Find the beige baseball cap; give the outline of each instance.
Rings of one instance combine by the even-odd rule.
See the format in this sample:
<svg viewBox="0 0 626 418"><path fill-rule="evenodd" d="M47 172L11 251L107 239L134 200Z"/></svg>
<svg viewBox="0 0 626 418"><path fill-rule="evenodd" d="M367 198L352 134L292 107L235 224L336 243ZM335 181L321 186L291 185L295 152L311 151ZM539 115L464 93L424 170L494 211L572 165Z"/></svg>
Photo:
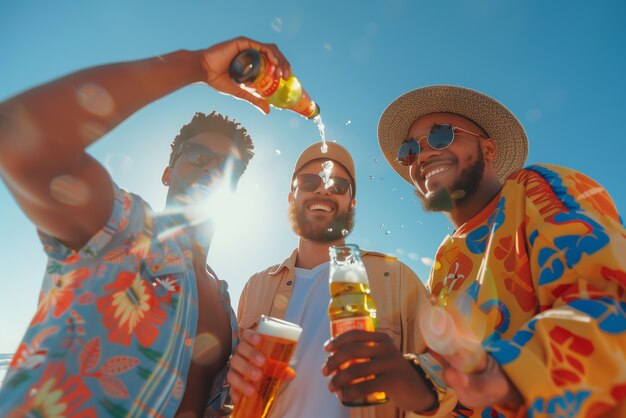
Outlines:
<svg viewBox="0 0 626 418"><path fill-rule="evenodd" d="M331 160L340 164L347 170L351 178L353 185L353 198L356 194L355 167L351 154L344 147L334 142L326 142L327 148L327 152L323 153L321 149L322 145L322 141L311 145L302 152L297 161L294 167L292 178L292 182L299 170L308 163L314 160Z"/></svg>

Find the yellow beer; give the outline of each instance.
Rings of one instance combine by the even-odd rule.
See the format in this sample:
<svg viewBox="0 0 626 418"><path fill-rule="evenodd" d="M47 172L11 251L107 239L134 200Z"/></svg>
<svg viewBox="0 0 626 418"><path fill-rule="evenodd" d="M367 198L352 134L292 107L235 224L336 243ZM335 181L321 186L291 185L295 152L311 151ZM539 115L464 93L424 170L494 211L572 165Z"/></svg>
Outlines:
<svg viewBox="0 0 626 418"><path fill-rule="evenodd" d="M285 372L289 365L290 360L295 351L302 329L296 324L262 315L256 329L261 335L261 342L257 348L267 359L262 368L263 375L256 392L251 396L243 396L235 406L231 418L264 418L268 416L279 388L285 376Z"/></svg>
<svg viewBox="0 0 626 418"><path fill-rule="evenodd" d="M330 248L330 277L329 281L331 298L328 311L330 320L331 334L334 337L348 331L357 329L372 332L376 330L376 305L370 294L369 283L366 271L360 257L359 246L347 244L343 246L335 246ZM387 402L388 398L384 392L375 392L369 394L362 399L349 403L342 401L345 406L362 406L379 404ZM343 370L356 362L367 362L369 359L359 359L344 363L340 366ZM356 383L373 378L373 376L355 380L351 383Z"/></svg>

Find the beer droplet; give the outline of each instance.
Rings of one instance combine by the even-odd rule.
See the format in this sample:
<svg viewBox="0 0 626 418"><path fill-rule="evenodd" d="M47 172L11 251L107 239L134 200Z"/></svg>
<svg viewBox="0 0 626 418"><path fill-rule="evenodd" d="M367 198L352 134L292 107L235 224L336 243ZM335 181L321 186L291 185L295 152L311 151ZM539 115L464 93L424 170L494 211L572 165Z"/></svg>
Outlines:
<svg viewBox="0 0 626 418"><path fill-rule="evenodd" d="M391 234L391 231L390 230L386 230L385 233L387 235Z"/></svg>
<svg viewBox="0 0 626 418"><path fill-rule="evenodd" d="M351 120L348 120L346 123L346 125L351 125L352 121L351 123Z"/></svg>
<svg viewBox="0 0 626 418"><path fill-rule="evenodd" d="M326 50L330 50L329 51L333 49L332 44L331 44L327 42L323 44L323 46Z"/></svg>
<svg viewBox="0 0 626 418"><path fill-rule="evenodd" d="M333 228L331 227L329 228L327 228L327 232L329 232L329 233L333 232Z"/></svg>
<svg viewBox="0 0 626 418"><path fill-rule="evenodd" d="M276 156L280 156L281 154L281 150L277 149L276 150L275 148L274 153Z"/></svg>
<svg viewBox="0 0 626 418"><path fill-rule="evenodd" d="M343 229L342 232L342 236L344 236L344 237L348 235L349 233L350 232L346 229Z"/></svg>
<svg viewBox="0 0 626 418"><path fill-rule="evenodd" d="M280 33L282 30L283 21L282 18L278 17L277 17L273 19L271 23L271 28L276 32Z"/></svg>
<svg viewBox="0 0 626 418"><path fill-rule="evenodd" d="M82 108L91 113L98 116L106 116L112 114L114 107L114 102L112 96L103 88L91 82L80 87L77 92L77 98L79 103Z"/></svg>
<svg viewBox="0 0 626 418"><path fill-rule="evenodd" d="M52 197L59 202L69 206L79 206L85 204L88 200L90 196L90 192L89 187L86 182L76 177L69 175L61 175L53 179L50 185L50 192Z"/></svg>
<svg viewBox="0 0 626 418"><path fill-rule="evenodd" d="M375 177L370 175L369 178L369 180L373 180L374 178Z"/></svg>

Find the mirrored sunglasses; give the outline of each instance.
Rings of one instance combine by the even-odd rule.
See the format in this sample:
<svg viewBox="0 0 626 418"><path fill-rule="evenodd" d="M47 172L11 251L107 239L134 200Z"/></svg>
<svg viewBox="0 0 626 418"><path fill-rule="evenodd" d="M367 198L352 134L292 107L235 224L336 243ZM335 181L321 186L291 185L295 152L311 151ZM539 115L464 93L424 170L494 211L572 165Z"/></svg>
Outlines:
<svg viewBox="0 0 626 418"><path fill-rule="evenodd" d="M303 173L296 175L292 185L294 190L297 188L307 192L312 192L318 189L323 180L319 175ZM329 179L330 187L327 188L332 194L343 195L349 190L351 191L351 181L345 178L336 176L331 176Z"/></svg>
<svg viewBox="0 0 626 418"><path fill-rule="evenodd" d="M443 150L449 147L453 142L455 138L455 132L456 130L480 137L484 135L474 133L458 127L455 127L449 124L443 124L441 125L435 125L430 129L425 137L429 146L435 150ZM402 166L411 166L416 162L421 150L420 140L425 136L421 134L404 141L400 147L397 154L397 159Z"/></svg>

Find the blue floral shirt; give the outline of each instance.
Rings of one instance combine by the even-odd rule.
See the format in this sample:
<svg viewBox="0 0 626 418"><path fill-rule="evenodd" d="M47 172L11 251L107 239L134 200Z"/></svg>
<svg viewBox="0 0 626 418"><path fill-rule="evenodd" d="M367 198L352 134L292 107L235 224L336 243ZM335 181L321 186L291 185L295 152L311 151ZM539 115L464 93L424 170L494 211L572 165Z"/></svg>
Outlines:
<svg viewBox="0 0 626 418"><path fill-rule="evenodd" d="M175 415L184 394L198 319L198 296L191 256L191 243L188 235L174 230L181 220L171 216L156 216L141 198L115 187L115 201L112 214L106 225L79 251L69 250L54 238L40 234L49 258L37 310L14 356L0 391L0 417L40 416L71 417L133 417L137 416L168 417ZM226 394L224 369L211 388L207 383L206 390L212 390L205 417L218 417ZM237 321L231 308L225 281L220 283L221 299L226 310L230 313L234 349L237 337Z"/></svg>

